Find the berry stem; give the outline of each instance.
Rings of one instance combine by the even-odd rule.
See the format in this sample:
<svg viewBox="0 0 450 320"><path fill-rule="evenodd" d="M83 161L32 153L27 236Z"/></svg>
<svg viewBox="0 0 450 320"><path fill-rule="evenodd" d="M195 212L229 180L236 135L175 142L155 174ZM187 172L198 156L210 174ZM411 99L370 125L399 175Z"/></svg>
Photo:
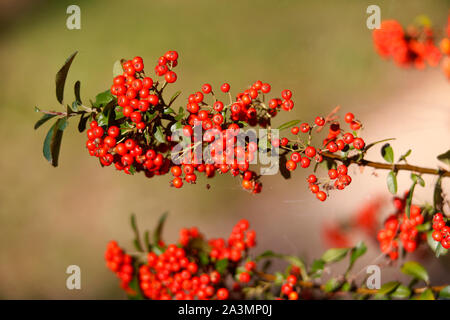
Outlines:
<svg viewBox="0 0 450 320"><path fill-rule="evenodd" d="M421 167L408 164L390 164L371 161L364 159L359 159L359 154L348 158L344 158L338 155L327 152L323 152L322 156L327 159L339 161L345 164L351 164L353 163L362 166L372 167L378 169L400 171L400 170L420 173L422 174L439 175L443 177L450 177L450 171L441 168L437 169Z"/></svg>

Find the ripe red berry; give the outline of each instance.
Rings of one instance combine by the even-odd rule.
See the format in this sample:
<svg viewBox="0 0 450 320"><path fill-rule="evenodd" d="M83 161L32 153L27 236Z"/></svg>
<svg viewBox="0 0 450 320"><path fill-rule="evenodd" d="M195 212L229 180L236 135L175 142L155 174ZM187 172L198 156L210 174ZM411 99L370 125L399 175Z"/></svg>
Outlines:
<svg viewBox="0 0 450 320"><path fill-rule="evenodd" d="M175 72L171 71L170 71L165 74L165 80L169 83L173 83L177 80L177 76Z"/></svg>
<svg viewBox="0 0 450 320"><path fill-rule="evenodd" d="M346 123L350 123L354 120L354 116L352 112L351 114L350 112L346 114L345 115L344 119Z"/></svg>
<svg viewBox="0 0 450 320"><path fill-rule="evenodd" d="M229 92L230 88L230 85L227 83L223 83L225 84L222 84L221 88L220 88L222 92L226 93Z"/></svg>
<svg viewBox="0 0 450 320"><path fill-rule="evenodd" d="M245 272L241 272L239 275L239 282L244 283L248 283L250 281L251 277L249 273Z"/></svg>
<svg viewBox="0 0 450 320"><path fill-rule="evenodd" d="M326 196L325 192L321 191L319 191L316 193L316 197L321 201L325 201L327 196Z"/></svg>
<svg viewBox="0 0 450 320"><path fill-rule="evenodd" d="M322 117L318 116L317 118L316 116L315 123L318 126L323 126L325 123L325 119Z"/></svg>
<svg viewBox="0 0 450 320"><path fill-rule="evenodd" d="M219 300L224 300L228 299L229 295L229 293L227 289L225 288L221 288L219 289L218 289L216 293L218 301Z"/></svg>
<svg viewBox="0 0 450 320"><path fill-rule="evenodd" d="M356 149L360 150L364 148L365 144L364 140L361 138L356 138L355 140L354 138L353 145L355 148Z"/></svg>

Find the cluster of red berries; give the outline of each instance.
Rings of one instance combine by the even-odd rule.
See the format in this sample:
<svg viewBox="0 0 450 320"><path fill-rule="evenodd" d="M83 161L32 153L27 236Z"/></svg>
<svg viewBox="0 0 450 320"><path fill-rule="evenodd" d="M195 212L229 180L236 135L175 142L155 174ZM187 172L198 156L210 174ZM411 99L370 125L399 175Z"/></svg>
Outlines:
<svg viewBox="0 0 450 320"><path fill-rule="evenodd" d="M114 111L123 113L123 118L118 117L117 123L110 126L99 126L98 122L94 120L90 123L90 128L87 132L88 139L86 145L90 155L98 157L103 166L110 166L113 162L117 170L122 170L129 175L135 171L145 170L147 177L168 173L171 161L162 155L169 150L169 142L150 147L143 134L152 117L149 111L162 107L158 91L158 82L155 83L151 77L145 76L143 60L140 56L122 63L123 74L115 77L111 89L111 94L118 98L116 102L119 107ZM177 65L178 53L174 51L168 51L165 55L159 58L158 63L155 69L158 76L165 75L166 80L169 84L176 80L176 75L171 69Z"/></svg>
<svg viewBox="0 0 450 320"><path fill-rule="evenodd" d="M246 250L255 245L255 231L249 230L249 224L247 220L243 219L235 225L227 242L221 238L208 240L203 243L209 246L210 262L206 264L201 260L198 247L194 244L196 240L204 241L203 236L196 227L180 229L179 245L172 244L166 245L162 242L158 242L161 249L158 253L153 250L146 254L146 263L142 263L137 267L137 274L133 274L134 270L131 264L133 260L130 256L125 254L115 241L111 241L108 245L105 257L107 261L108 268L117 273L122 281L122 287L130 292L129 283L136 275L140 291L146 298L156 300L190 300L195 299L204 300L213 299L224 300L229 298L230 292L225 286L227 275L236 272L237 267L247 256ZM250 274L256 267L256 263L252 261L247 261L244 266L245 271L236 275L241 283L248 283L250 279ZM227 269L219 272L216 268L215 262L226 258L229 262ZM234 289L240 289L239 284L235 281Z"/></svg>
<svg viewBox="0 0 450 320"><path fill-rule="evenodd" d="M432 232L432 236L434 240L441 243L442 247L446 249L450 249L450 226L447 226L443 216L442 213L436 213L433 217L433 222L432 227L434 231Z"/></svg>
<svg viewBox="0 0 450 320"><path fill-rule="evenodd" d="M440 50L434 43L433 29L425 26L423 28L409 27L406 31L397 20L386 20L381 23L380 29L375 29L373 33L374 44L377 51L383 58L392 58L399 66L406 67L413 66L418 69L423 69L428 64L434 67L438 65L442 56Z"/></svg>
<svg viewBox="0 0 450 320"><path fill-rule="evenodd" d="M394 20L383 21L380 28L373 31L373 38L376 50L383 57L388 58L392 58L399 66L406 67L413 65L416 69L424 69L427 62L431 67L436 67L442 59L441 67L446 76L450 81L450 13L448 19L447 26L445 31L446 35L439 43L439 48L435 43L435 32L430 27L424 26L419 28L412 26L408 27L405 31L398 21Z"/></svg>
<svg viewBox="0 0 450 320"><path fill-rule="evenodd" d="M133 277L134 268L133 267L133 261L132 257L124 252L118 245L116 241L112 241L108 243L107 248L105 254L105 258L107 266L111 271L115 272L121 281L121 286L124 290L128 291L130 290L129 285Z"/></svg>
<svg viewBox="0 0 450 320"><path fill-rule="evenodd" d="M398 248L399 250L399 245L398 241L400 240L403 248L405 251L410 253L415 251L420 241L426 240L426 234L419 231L416 227L424 222L424 217L421 213L421 208L415 205L410 205L410 216L408 219L405 209L405 200L397 197L394 200L394 205L397 211L386 219L384 223L384 229L380 230L377 235L377 239L380 244L380 248L383 253L388 254L391 260L396 260L399 255Z"/></svg>
<svg viewBox="0 0 450 320"><path fill-rule="evenodd" d="M305 169L309 167L313 158L318 164L323 161L323 152L335 153L336 152L354 150L362 150L365 145L364 140L350 132L343 132L338 121L330 121L328 136L323 141L323 149L316 148L313 146L309 145L312 130L315 126L321 128L325 126L327 122L323 117L316 117L314 125L311 126L307 123L303 123L298 127L291 128L291 133L296 136L301 132L309 135L308 141L305 143L299 139L293 139L283 138L275 143L287 150L291 151L290 158L286 163L287 170L293 171L299 166ZM332 189L342 190L351 183L352 179L348 174L348 168L344 163L334 168L329 169L328 174L329 180L319 183L316 175L312 174L307 178L311 192L315 194L320 201L325 201L327 197L326 192L319 189L321 184L326 191ZM361 123L357 121L352 113L347 113L344 118L345 121L354 132L361 128ZM334 180L332 185L329 183Z"/></svg>
<svg viewBox="0 0 450 320"><path fill-rule="evenodd" d="M227 82L220 86L221 92L229 94L230 101L227 105L218 100L210 84L204 84L199 91L189 95L186 110L190 113L186 120L187 124L183 128L183 136L191 138L191 144L186 147L193 149L195 144L194 129L195 125L200 125L205 132L202 138L204 142L208 144L211 158L203 160L198 159L197 154L190 152L184 155L181 160L183 168L175 165L172 169L172 173L175 177L171 183L178 188L183 185L182 176L184 172L186 182L193 182L197 179L194 171L205 172L208 178L213 176L215 171L222 173L229 173L234 176L240 176L242 180L242 188L257 193L261 192L262 185L258 180L257 174L249 169L249 165L255 158L258 147L256 142L250 141L243 146L237 144L240 131L240 121L252 126L266 127L270 118L274 117L280 109L290 111L294 107L291 90L282 90L281 95L282 99L271 99L268 104L268 109L264 103L262 97L271 92L271 85L258 80L248 89L237 94L235 102L231 99L230 86ZM211 95L214 100L210 105L206 102L206 95ZM230 119L224 117L229 109ZM215 164L207 164L205 160L209 160ZM260 116L264 114L269 116Z"/></svg>
<svg viewBox="0 0 450 320"><path fill-rule="evenodd" d="M295 287L298 282L298 280L296 276L292 274L290 274L286 279L286 280L281 287L281 296L285 296L290 300L298 300L299 296L298 297L298 293L295 289Z"/></svg>
<svg viewBox="0 0 450 320"><path fill-rule="evenodd" d="M222 238L210 239L208 242L211 247L210 256L212 258L220 260L221 259L228 259L234 262L238 262L243 257L246 250L255 246L256 244L256 232L253 230L248 230L249 226L249 222L245 219L241 219L234 227L229 237L227 242Z"/></svg>

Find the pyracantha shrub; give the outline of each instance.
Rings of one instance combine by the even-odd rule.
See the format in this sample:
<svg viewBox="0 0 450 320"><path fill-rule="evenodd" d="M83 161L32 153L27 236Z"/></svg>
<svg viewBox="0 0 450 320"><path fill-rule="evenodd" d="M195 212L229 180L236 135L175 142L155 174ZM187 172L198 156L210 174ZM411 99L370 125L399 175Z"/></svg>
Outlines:
<svg viewBox="0 0 450 320"><path fill-rule="evenodd" d="M329 249L309 266L302 258L291 255L279 254L268 250L256 256L250 249L256 245L256 232L249 229L249 222L243 219L234 226L228 238L207 238L195 227L180 229L178 243L166 244L162 239L162 227L167 215L163 215L151 240L148 232L141 238L133 215L132 224L135 234L134 242L137 252L127 253L114 240L108 243L105 255L107 267L119 277L121 287L131 299L178 300L274 299L296 300L301 299L335 299L352 297L362 299L375 298L430 299L450 297L450 286L430 286L428 274L424 267L416 262L410 261L402 264L401 271L415 279L406 286L397 281L385 283L379 290L367 288L363 282L359 284L351 272L357 260L366 253L367 248L362 241L353 247L335 248ZM348 265L343 275L329 277L324 270L348 256ZM280 259L287 264L285 270L272 272L270 266L273 259ZM425 287L416 286L420 282L425 282ZM442 217L434 220L441 221Z"/></svg>
<svg viewBox="0 0 450 320"><path fill-rule="evenodd" d="M450 79L450 16L449 14L448 22L444 32L432 28L430 22L422 16L421 22L404 28L397 20L390 20L382 21L380 28L373 31L373 39L376 50L381 57L389 59L392 58L396 64L402 67L413 67L417 69L423 69L428 65L432 67L436 67L441 63L444 74ZM446 35L441 36L442 32Z"/></svg>

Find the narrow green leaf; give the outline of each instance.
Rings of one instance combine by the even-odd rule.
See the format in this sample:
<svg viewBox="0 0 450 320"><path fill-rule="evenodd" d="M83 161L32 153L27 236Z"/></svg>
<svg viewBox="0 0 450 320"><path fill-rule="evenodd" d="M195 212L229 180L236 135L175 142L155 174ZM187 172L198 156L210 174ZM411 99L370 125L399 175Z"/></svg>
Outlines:
<svg viewBox="0 0 450 320"><path fill-rule="evenodd" d="M398 162L403 161L407 162L406 161L407 157L411 154L412 150L410 148L407 152L402 155L401 156L398 161Z"/></svg>
<svg viewBox="0 0 450 320"><path fill-rule="evenodd" d="M55 115L45 114L35 123L34 129L36 129L34 130L39 129L38 128L49 120L53 118L54 116L55 118Z"/></svg>
<svg viewBox="0 0 450 320"><path fill-rule="evenodd" d="M168 215L168 212L164 212L166 213L163 213L159 220L153 236L153 240L154 244L158 244L160 242L164 225Z"/></svg>
<svg viewBox="0 0 450 320"><path fill-rule="evenodd" d="M409 298L411 294L411 290L407 287L403 285L400 284L396 289L391 295L392 298L400 298L402 299Z"/></svg>
<svg viewBox="0 0 450 320"><path fill-rule="evenodd" d="M76 101L76 104L77 102L80 106L82 103L80 93L81 82L80 81L76 81L76 82L74 86L74 93Z"/></svg>
<svg viewBox="0 0 450 320"><path fill-rule="evenodd" d="M58 165L59 154L63 132L66 127L68 122L66 118L59 118L49 130L46 137L44 141L43 150L44 157L55 167Z"/></svg>
<svg viewBox="0 0 450 320"><path fill-rule="evenodd" d="M414 261L410 261L405 263L404 263L402 267L401 268L402 273L403 273L417 279L425 281L427 284L429 281L429 277L427 272L425 268L420 264Z"/></svg>
<svg viewBox="0 0 450 320"><path fill-rule="evenodd" d="M393 149L389 143L387 143L381 147L381 153L383 157L385 160L386 161L390 163L394 163L394 154Z"/></svg>
<svg viewBox="0 0 450 320"><path fill-rule="evenodd" d="M216 271L217 271L221 274L223 274L226 270L228 266L228 259L221 259L216 262L215 267Z"/></svg>
<svg viewBox="0 0 450 320"><path fill-rule="evenodd" d="M325 287L325 292L333 292L339 288L340 287L340 283L336 278L332 278L326 282Z"/></svg>
<svg viewBox="0 0 450 320"><path fill-rule="evenodd" d="M450 166L450 150L448 150L448 151L444 153L437 156L437 159L446 164L449 166Z"/></svg>
<svg viewBox="0 0 450 320"><path fill-rule="evenodd" d="M439 294L439 298L446 299L450 299L450 285L448 286L447 286L441 290Z"/></svg>
<svg viewBox="0 0 450 320"><path fill-rule="evenodd" d="M171 98L169 102L168 106L171 106L172 104L178 97L181 93L181 91L177 91Z"/></svg>
<svg viewBox="0 0 450 320"><path fill-rule="evenodd" d="M442 176L440 176L437 181L435 185L434 191L433 198L434 207L436 211L442 211L443 209L444 199L442 193L442 186L441 182L442 180Z"/></svg>
<svg viewBox="0 0 450 320"><path fill-rule="evenodd" d="M202 252L198 252L200 253L198 254L201 265L208 265L209 263L209 258L207 253L203 251L200 251Z"/></svg>
<svg viewBox="0 0 450 320"><path fill-rule="evenodd" d="M395 138L389 138L381 140L374 142L373 142L367 145L364 149L364 151L367 151L377 144L389 141L395 140ZM353 135L356 136L358 135L357 132L353 131Z"/></svg>
<svg viewBox="0 0 450 320"><path fill-rule="evenodd" d="M162 131L162 127L160 126L156 126L155 133L154 131L154 136L158 142L163 143L167 142L165 141L165 137Z"/></svg>
<svg viewBox="0 0 450 320"><path fill-rule="evenodd" d="M423 179L420 175L417 175L413 173L411 175L411 179L415 182L422 186L423 188L425 185L425 183Z"/></svg>
<svg viewBox="0 0 450 320"><path fill-rule="evenodd" d="M146 251L146 252L150 252L151 250L151 248L150 233L147 229L144 233L143 239L144 237L144 243Z"/></svg>
<svg viewBox="0 0 450 320"><path fill-rule="evenodd" d="M139 231L137 226L135 214L131 214L130 219L130 224L135 236L135 238L133 241L133 242L136 249L137 250L142 252L143 250L144 252L140 239Z"/></svg>
<svg viewBox="0 0 450 320"><path fill-rule="evenodd" d="M280 172L284 179L290 179L291 177L291 173L286 167L287 159L287 155L285 154L280 154L279 161L279 166Z"/></svg>
<svg viewBox="0 0 450 320"><path fill-rule="evenodd" d="M300 120L290 120L292 121L287 121L289 122L284 123L277 128L279 131L290 128L296 125L302 121Z"/></svg>
<svg viewBox="0 0 450 320"><path fill-rule="evenodd" d="M435 300L434 294L433 293L431 289L426 289L425 291L421 293L421 294L418 298L418 300Z"/></svg>
<svg viewBox="0 0 450 320"><path fill-rule="evenodd" d="M56 86L56 95L58 102L62 103L63 105L64 87L68 72L73 61L77 53L77 51L76 51L66 60L64 64L58 72L57 72L55 80Z"/></svg>
<svg viewBox="0 0 450 320"><path fill-rule="evenodd" d="M366 253L367 249L367 248L364 242L362 241L360 241L356 246L351 249L350 258L350 264L348 268L348 271L352 268L357 259L359 258Z"/></svg>
<svg viewBox="0 0 450 320"><path fill-rule="evenodd" d="M406 199L405 210L405 212L408 218L410 217L410 209L412 202L414 191L417 184L417 180L415 178L414 180L412 175L411 178L413 179L413 183L411 187L410 188L408 195Z"/></svg>
<svg viewBox="0 0 450 320"><path fill-rule="evenodd" d="M335 262L342 260L345 257L349 250L349 248L331 248L333 249L329 249L323 254L321 259L326 263Z"/></svg>
<svg viewBox="0 0 450 320"><path fill-rule="evenodd" d="M317 259L313 261L311 268L310 274L311 274L313 278L316 278L321 276L326 262L321 259Z"/></svg>
<svg viewBox="0 0 450 320"><path fill-rule="evenodd" d="M397 192L397 181L396 174L392 171L390 171L387 176L387 184L389 192L395 195Z"/></svg>
<svg viewBox="0 0 450 320"><path fill-rule="evenodd" d="M396 289L400 284L400 282L396 281L390 281L392 282L388 282L382 285L380 289L378 290L377 294L382 295L386 295L390 293Z"/></svg>
<svg viewBox="0 0 450 320"><path fill-rule="evenodd" d="M175 111L171 108L167 108L163 110L165 111L162 113L167 114L175 113Z"/></svg>
<svg viewBox="0 0 450 320"><path fill-rule="evenodd" d="M432 236L433 230L430 230L427 234L427 243L430 248L434 253L437 258L438 258L442 255L446 255L448 251L448 249L445 249L440 242L434 240Z"/></svg>
<svg viewBox="0 0 450 320"><path fill-rule="evenodd" d="M109 89L97 94L95 102L94 101L93 105L95 108L100 108L105 106L115 99L113 95L111 93Z"/></svg>
<svg viewBox="0 0 450 320"><path fill-rule="evenodd" d="M83 114L80 117L80 119L78 125L78 130L80 133L84 131L86 129L86 125L89 117L87 115Z"/></svg>
<svg viewBox="0 0 450 320"><path fill-rule="evenodd" d="M119 75L123 74L123 70L122 65L120 60L118 60L114 62L113 69L113 77L115 77Z"/></svg>

